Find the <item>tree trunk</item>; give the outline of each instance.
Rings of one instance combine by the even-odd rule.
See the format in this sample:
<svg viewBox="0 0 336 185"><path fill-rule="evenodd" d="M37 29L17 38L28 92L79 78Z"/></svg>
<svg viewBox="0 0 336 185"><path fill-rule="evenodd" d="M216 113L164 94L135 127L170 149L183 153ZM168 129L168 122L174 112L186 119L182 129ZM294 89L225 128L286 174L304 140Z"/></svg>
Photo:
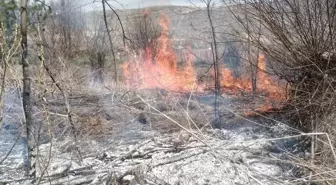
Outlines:
<svg viewBox="0 0 336 185"><path fill-rule="evenodd" d="M72 43L71 30L70 26L68 26L67 33L67 42L68 40L67 52L68 54L67 55L68 57L72 57Z"/></svg>
<svg viewBox="0 0 336 185"><path fill-rule="evenodd" d="M215 128L219 128L221 124L220 122L220 118L218 108L218 95L219 97L221 93L220 76L220 72L219 61L217 45L216 40L216 35L211 16L211 0L209 0L206 2L207 6L207 14L209 21L211 29L212 35L212 51L214 68L215 76L215 116L214 120L213 125Z"/></svg>
<svg viewBox="0 0 336 185"><path fill-rule="evenodd" d="M254 75L253 74L251 79L252 81L252 92L255 93L256 93L257 89L257 71Z"/></svg>
<svg viewBox="0 0 336 185"><path fill-rule="evenodd" d="M257 72L256 68L259 68L253 63L251 55L251 42L249 26L249 21L247 15L247 5L245 1L244 7L244 11L246 23L246 27L248 40L247 45L247 58L250 65L251 81L252 91L254 94L257 90Z"/></svg>
<svg viewBox="0 0 336 185"><path fill-rule="evenodd" d="M98 52L97 55L97 64L98 68L97 75L97 80L100 84L104 84L104 73L103 73L105 61L105 53L101 52Z"/></svg>
<svg viewBox="0 0 336 185"><path fill-rule="evenodd" d="M110 31L108 27L106 12L105 4L105 0L102 0L103 12L104 21L105 25L109 40L110 44L110 47L113 59L115 71L115 81L117 85L119 83L118 68L118 67L114 51L113 46L112 37L111 39ZM101 70L103 70L102 68Z"/></svg>
<svg viewBox="0 0 336 185"><path fill-rule="evenodd" d="M22 56L21 63L22 61L23 83L23 93L22 97L23 101L23 106L25 118L24 131L26 146L26 150L27 154L25 162L26 174L35 179L36 178L35 163L34 149L35 149L34 145L33 130L32 131L33 125L32 113L31 92L31 78L29 70L29 64L27 59L28 53L27 30L28 17L27 8L28 0L21 0L21 34L22 38L21 42L22 52Z"/></svg>
<svg viewBox="0 0 336 185"><path fill-rule="evenodd" d="M216 41L216 37L215 28L214 28L211 16L210 3L211 2L210 0L207 6L207 11L208 17L210 24L212 35L213 48L212 49L214 59L213 63L214 62L215 77L215 87L216 93L218 96L221 92L220 77L220 69L219 63L218 50Z"/></svg>

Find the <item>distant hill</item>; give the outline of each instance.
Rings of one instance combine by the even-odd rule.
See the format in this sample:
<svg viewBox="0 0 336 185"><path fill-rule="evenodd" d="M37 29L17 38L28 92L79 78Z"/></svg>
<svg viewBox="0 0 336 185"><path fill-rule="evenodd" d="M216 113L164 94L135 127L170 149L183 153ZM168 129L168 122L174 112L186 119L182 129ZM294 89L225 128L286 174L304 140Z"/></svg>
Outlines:
<svg viewBox="0 0 336 185"><path fill-rule="evenodd" d="M170 38L173 46L176 50L183 49L187 46L190 47L200 60L209 59L211 56L211 51L209 50L211 41L211 30L207 16L207 12L205 8L182 6L157 6L141 9L132 9L116 10L122 22L123 26L127 29L133 29L128 27L129 26L128 21L135 15L144 10L149 10L154 20L158 21L161 14L165 14L169 17L170 25ZM232 15L228 7L223 6L221 7L217 7L212 10L212 17L214 26L216 30L217 39L218 39L219 52L223 53L225 49L226 43L232 41L233 29L231 28L235 27L236 23L235 19ZM119 48L123 48L121 30L116 16L109 10L109 17L113 17L113 28L115 28L114 33L118 34L112 34L114 39L115 47ZM91 28L92 30L98 19L102 20L102 11L97 12L90 12L86 13Z"/></svg>

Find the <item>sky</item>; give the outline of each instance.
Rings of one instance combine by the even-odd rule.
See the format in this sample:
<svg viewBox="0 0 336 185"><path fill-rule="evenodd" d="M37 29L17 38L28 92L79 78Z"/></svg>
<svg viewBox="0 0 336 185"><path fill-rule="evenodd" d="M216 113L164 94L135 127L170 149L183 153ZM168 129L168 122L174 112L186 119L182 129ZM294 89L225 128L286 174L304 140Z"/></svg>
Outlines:
<svg viewBox="0 0 336 185"><path fill-rule="evenodd" d="M193 5L201 6L200 0L116 0L119 2L118 3L113 0L108 0L109 3L113 6L119 9L119 8L124 9L122 8L130 9L135 8L139 8L151 6L172 5L195 6ZM98 9L102 8L101 7L101 0L97 0L95 1L97 2L93 3L94 0L76 0L81 7L88 11Z"/></svg>

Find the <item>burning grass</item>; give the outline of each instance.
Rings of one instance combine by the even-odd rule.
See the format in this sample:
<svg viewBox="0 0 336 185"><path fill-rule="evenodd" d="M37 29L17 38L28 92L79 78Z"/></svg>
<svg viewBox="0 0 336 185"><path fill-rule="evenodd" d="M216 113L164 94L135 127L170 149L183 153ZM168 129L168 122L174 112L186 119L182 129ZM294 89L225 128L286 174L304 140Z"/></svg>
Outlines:
<svg viewBox="0 0 336 185"><path fill-rule="evenodd" d="M207 96L211 94L213 78L211 74L207 75L208 79L201 82L199 78L201 69L196 68L193 63L195 59L191 53L191 47L184 54L183 65L178 64L178 56L173 48L169 35L169 18L163 13L160 18L161 33L158 39L158 48L154 58L153 51L149 48L140 52L140 56L128 61L124 62L122 67L124 78L125 89L121 89L111 83L109 71L105 71L105 84L92 84L90 69L84 63L80 66L71 64L70 62L60 58L55 60L56 71L52 68L56 79L69 96L70 106L78 124L76 126L80 135L97 135L109 132L113 126L107 125L105 119L113 120L118 124L135 120L151 125L155 129L169 132L180 129L175 124L164 118L139 100L137 94L144 98L161 112L175 119L183 125L189 128L200 128L209 126L212 120L213 104L208 102L200 104L196 97ZM223 65L221 69L222 73L221 81L223 94L231 94L233 98L229 101L235 101L241 99L248 99L243 103L237 103L234 109L240 108L240 114L247 116L251 115L253 111L267 111L279 105L285 98L283 86L279 85L265 73L265 60L260 54L258 64L260 69L258 73L258 95L252 93L251 81L248 76L233 77L230 70ZM40 113L51 112L51 119L61 125L66 125L66 112L64 108L64 98L49 78L47 74L42 72L34 76L34 87L36 91L36 106L40 106ZM57 132L62 132L70 127L61 126L56 128ZM33 70L44 71L37 64ZM249 104L252 106L243 106ZM236 104L235 102L229 104Z"/></svg>
<svg viewBox="0 0 336 185"><path fill-rule="evenodd" d="M160 19L161 31L160 37L158 39L159 42L158 47L159 48L154 59L153 56L153 52L150 47L144 50L145 51L140 51L141 54L138 59L134 59L134 61L125 62L122 68L123 68L124 75L126 80L125 81L128 87L140 89L155 88L161 88L170 91L180 91L185 92L190 91L194 89L197 82L197 76L192 64L193 57L190 54L186 53L186 63L183 69L177 69L177 56L171 47L170 42L168 36L169 22L168 17L164 14L162 14Z"/></svg>
<svg viewBox="0 0 336 185"><path fill-rule="evenodd" d="M168 36L169 22L168 17L164 14L162 14L160 19L161 33L158 42L159 48L155 56L152 53L151 48L148 48L143 51L140 51L140 56L138 56L132 60L125 62L122 67L126 86L130 89L152 89L159 88L167 91L187 93L189 92L206 93L205 91L212 90L213 77L211 74L209 80L201 82L198 78L199 75L193 64L194 57L192 56L190 47L184 54L184 63L183 67L178 68L177 55L172 48L170 40ZM260 53L258 60L258 77L257 81L258 85L258 92L265 92L269 100L285 101L286 97L286 86L282 83L277 83L270 77L266 73L266 66L264 56ZM242 75L241 77L233 77L230 70L224 66L221 66L221 83L223 93L239 94L239 92L252 92L252 83L250 77L246 75Z"/></svg>
<svg viewBox="0 0 336 185"><path fill-rule="evenodd" d="M34 87L36 89L35 110L36 121L49 123L41 130L49 132L51 138L55 136L60 139L69 134L70 127L68 123L71 116L74 117L75 134L80 139L108 137L113 136L118 142L121 136L130 140L139 138L136 132L141 132L145 129L166 134L182 130L186 131L189 139L191 135L203 142L193 131L202 133L205 128L210 128L214 117L214 105L219 105L219 114L224 126L236 124L253 116L264 116L260 114L281 107L286 98L287 92L283 84L276 83L274 79L267 74L266 64L263 54L258 54L257 92L253 92L252 82L248 74L237 77L233 76L231 70L222 64L221 70L221 87L223 93L221 97L216 97L211 94L213 78L208 74L208 80L200 82L199 77L199 70L194 66L190 48L184 54L184 64L178 65L178 56L171 45L169 37L169 18L162 13L160 20L161 32L158 41L158 51L153 51L149 48L139 52L141 56L135 56L134 59L123 63L124 81L125 89L109 84L113 80L106 80L104 84L93 84L90 78L90 71L82 66L76 67L66 64L60 60L60 67L56 82L51 82L43 72L38 75L34 76ZM327 134L320 133L300 134L293 137L310 136L328 136L329 143L321 142L323 146L317 149L322 152L316 158L335 158L331 140ZM313 75L308 71L301 74L308 76L303 82L303 86L294 86L310 90L317 86ZM299 99L292 99L292 103L298 103L295 105L304 105L303 98L308 97L305 91L296 91ZM333 125L326 123L321 126L322 130L333 129ZM180 141L173 143L173 152L178 152L177 148L181 145ZM59 93L55 86L59 81L64 92ZM323 91L322 95L330 99L329 91ZM313 109L321 106L309 105L308 113ZM244 131L251 135L251 127L246 127ZM329 110L326 104L319 111ZM332 150L325 151L326 146L331 146ZM317 80L321 80L321 74L317 74ZM312 86L308 85L311 81L315 82ZM35 70L44 71L36 66ZM321 93L321 89L317 88L317 93ZM334 114L329 120L335 120ZM256 123L251 120L247 123ZM252 135L253 139L259 137ZM78 148L75 143L73 148ZM110 75L104 75L107 79ZM267 133L268 129L262 131ZM267 124L265 128L270 128Z"/></svg>
<svg viewBox="0 0 336 185"><path fill-rule="evenodd" d="M269 56L277 75L289 82L291 86L288 92L288 100L286 105L283 109L291 120L291 124L298 128L304 132L312 132L314 136L311 137L311 165L307 167L309 172L310 180L330 184L334 184L336 179L330 178L329 172L336 168L336 159L334 150L336 143L329 138L334 135L336 128L335 124L336 84L336 60L335 45L336 27L335 22L336 16L335 12L330 12L330 8L336 6L336 1L322 0L308 0L303 3L297 3L293 1L274 1L271 3L267 0L249 1L245 1L245 5L239 1L234 0L231 2L239 2L235 8L242 14L236 13L237 20L248 35L247 40L251 38L250 42ZM260 34L261 32L266 34L260 38L249 36ZM320 171L330 171L326 173L321 175ZM284 13L280 16L277 16L279 11ZM325 170L326 165L330 169ZM295 15L291 14L295 11ZM249 25L248 29L245 25ZM246 7L247 2L249 7Z"/></svg>

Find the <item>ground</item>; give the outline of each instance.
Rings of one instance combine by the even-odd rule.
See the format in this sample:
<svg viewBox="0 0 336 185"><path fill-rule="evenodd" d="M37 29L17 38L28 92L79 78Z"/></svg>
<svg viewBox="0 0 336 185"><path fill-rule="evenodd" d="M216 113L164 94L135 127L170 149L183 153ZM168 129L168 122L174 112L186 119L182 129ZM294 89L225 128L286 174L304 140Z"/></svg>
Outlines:
<svg viewBox="0 0 336 185"><path fill-rule="evenodd" d="M245 118L237 101L240 97L225 95L219 98L222 125L220 129L211 128L211 122L213 115L213 108L214 96L206 94L183 94L163 92L162 90L145 90L136 92L115 92L102 88L93 88L85 93L73 93L70 99L71 108L74 113L78 137L76 142L70 132L62 101L59 96L46 98L49 115L49 126L43 123L39 148L38 177L43 173L44 177L40 179L42 184L170 184L282 184L292 181L297 178L298 168L291 164L286 164L286 159L295 156L308 157L307 153L302 146L305 138L299 137L286 138L295 132L284 124L258 116ZM20 131L19 118L23 115L17 91L8 89L6 101L10 102L6 108L7 112L0 140L0 152L3 157L10 150ZM1 165L0 182L11 184L30 184L23 176L23 143L20 137L9 156ZM34 108L36 119L45 113L39 102ZM49 130L53 137L49 136Z"/></svg>

